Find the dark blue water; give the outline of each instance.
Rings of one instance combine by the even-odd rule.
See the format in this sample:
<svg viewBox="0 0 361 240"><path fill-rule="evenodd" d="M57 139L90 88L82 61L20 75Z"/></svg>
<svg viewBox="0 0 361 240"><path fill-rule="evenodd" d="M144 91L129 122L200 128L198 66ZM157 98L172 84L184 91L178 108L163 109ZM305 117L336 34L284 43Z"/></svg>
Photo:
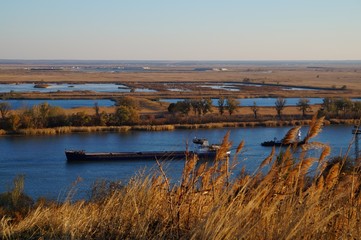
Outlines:
<svg viewBox="0 0 361 240"><path fill-rule="evenodd" d="M83 180L77 185L79 197L86 197L93 182L100 179L113 180L119 180L125 183L133 176L143 170L157 169L153 161L132 161L85 163L71 164L67 163L64 152L65 149L73 149L91 151L136 151L159 150L169 151L186 150L186 142L190 143L195 136L208 138L211 143L219 143L225 134L230 131L230 137L235 146L242 140L246 140L243 153L238 157L239 163L236 169L236 173L245 165L250 172L254 171L263 159L271 152L271 148L259 146L262 141L274 139L273 137L282 138L290 127L279 127L275 128L246 128L183 130L159 132L141 132L137 131L124 133L73 134L53 136L0 136L0 192L10 189L15 175L25 174L25 192L35 198L42 196L54 199L64 200L70 186L79 177ZM351 132L352 126L327 126L315 140L332 145L332 155L338 155L346 152L348 146L353 136ZM168 175L175 183L179 180L184 161L169 161L165 167ZM318 157L319 152L313 153ZM352 149L351 155L355 154Z"/></svg>
<svg viewBox="0 0 361 240"><path fill-rule="evenodd" d="M11 109L31 108L32 106L41 104L45 102L52 106L54 106L61 107L66 109L82 107L94 107L95 103L96 103L101 107L107 107L114 106L114 101L107 99L73 99L65 100L59 99L55 100L49 99L45 100L37 99L28 99L24 100L20 99L18 100L12 99L8 99L10 100L0 100L0 102L7 102L11 105Z"/></svg>

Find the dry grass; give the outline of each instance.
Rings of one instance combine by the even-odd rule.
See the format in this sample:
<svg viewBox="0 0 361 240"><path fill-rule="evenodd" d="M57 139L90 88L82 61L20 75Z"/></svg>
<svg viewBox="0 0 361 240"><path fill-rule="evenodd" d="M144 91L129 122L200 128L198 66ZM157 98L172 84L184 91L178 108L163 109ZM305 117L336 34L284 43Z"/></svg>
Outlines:
<svg viewBox="0 0 361 240"><path fill-rule="evenodd" d="M332 66L321 68L310 68L306 66L264 66L254 65L244 66L236 65L227 67L229 71L220 72L208 71L205 72L189 71L198 66L178 67L162 67L153 72L124 72L120 73L100 72L87 73L79 71L73 71L69 70L43 72L24 70L24 65L11 66L5 65L0 65L0 83L22 83L26 82L47 83L63 83L65 82L74 84L79 83L120 83L134 88L142 87L159 90L158 92L146 93L134 92L136 93L127 93L127 95L147 97L155 98L174 97L174 92L167 90L170 87L193 90L190 92L175 93L184 97L196 98L201 96L206 97L216 97L220 95L230 95L240 97L260 97L264 96L303 97L359 97L361 90L360 79L361 81L361 70L359 66ZM80 91L76 92L32 93L17 93L16 97L35 98L82 98L87 97L96 98L121 96L125 93L99 93L92 91ZM241 86L239 92L221 91L217 89L201 88L198 86L206 83L219 82L241 82L246 78L250 79L252 83L264 84L273 84L273 86L254 87L250 86ZM277 85L302 86L311 86L315 87L328 88L328 90L296 91L285 90ZM345 90L340 89L345 86Z"/></svg>
<svg viewBox="0 0 361 240"><path fill-rule="evenodd" d="M21 129L17 131L17 134L26 135L52 135L61 134L74 133L78 133L83 132L81 133L102 132L125 132L131 130L131 126L87 126L85 127L65 127L47 128L37 129L31 128L25 129Z"/></svg>
<svg viewBox="0 0 361 240"><path fill-rule="evenodd" d="M278 156L274 148L271 153L262 163L256 173L248 174L244 170L237 176L232 175L234 160L225 157L223 153L231 147L227 134L223 140L220 154L212 164L202 163L195 157L186 159L180 183L172 186L159 162L159 175L133 177L125 187L118 184L99 184L94 187L92 198L88 201L67 202L59 204L40 203L29 212L23 219L16 221L5 215L0 221L0 235L6 239L36 239L40 238L45 239L361 239L361 224L359 220L361 209L361 176L354 171L348 172L342 171L342 162L336 163L332 166L324 167L331 148L325 145L320 156L306 157L307 147L296 157L291 146ZM314 119L307 137L307 146L314 144L311 140L319 132L320 120ZM238 153L243 148L244 142L241 142L237 148Z"/></svg>
<svg viewBox="0 0 361 240"><path fill-rule="evenodd" d="M267 127L290 126L298 125L289 132L296 135L297 131L292 132L293 130L301 128L299 126L311 124L311 120L284 121L276 120L274 121L245 122L225 122L215 123L193 124L179 124L171 125L173 124L159 125L145 125L123 126L78 126L69 126L50 128L46 128L36 129L32 128L24 129L19 129L15 134L24 135L52 135L73 133L84 132L82 133L103 132L124 132L133 130L136 131L171 131L177 129L203 129L226 128L249 127ZM340 121L344 124L353 125L358 124L359 120L340 120L336 122L330 121L334 124L341 124ZM13 134L15 133L10 132L0 129L0 135L6 135ZM331 122L323 120L323 125L329 125ZM293 138L294 140L295 135L290 136L286 135L287 138Z"/></svg>

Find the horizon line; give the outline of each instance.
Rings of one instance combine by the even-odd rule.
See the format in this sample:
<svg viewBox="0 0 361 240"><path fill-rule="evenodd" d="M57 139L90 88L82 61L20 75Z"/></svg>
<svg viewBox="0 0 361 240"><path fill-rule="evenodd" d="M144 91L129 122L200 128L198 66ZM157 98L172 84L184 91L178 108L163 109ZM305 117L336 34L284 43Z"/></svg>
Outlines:
<svg viewBox="0 0 361 240"><path fill-rule="evenodd" d="M360 59L254 59L250 60L246 59L211 59L207 60L203 59L70 59L54 58L50 59L44 58L23 58L25 59L19 58L0 58L0 61L122 61L135 62L139 61L156 62L208 62L263 62L267 61L272 62L293 62L320 61L324 62L329 61L361 61L361 57Z"/></svg>

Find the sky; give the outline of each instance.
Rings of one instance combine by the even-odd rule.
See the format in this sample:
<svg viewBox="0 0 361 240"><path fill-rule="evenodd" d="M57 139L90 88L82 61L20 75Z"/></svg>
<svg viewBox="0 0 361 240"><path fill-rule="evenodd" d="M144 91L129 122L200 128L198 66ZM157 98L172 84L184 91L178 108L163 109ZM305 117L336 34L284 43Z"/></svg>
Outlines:
<svg viewBox="0 0 361 240"><path fill-rule="evenodd" d="M361 60L361 0L206 0L50 0L0 0L0 59L51 59L74 60Z"/></svg>

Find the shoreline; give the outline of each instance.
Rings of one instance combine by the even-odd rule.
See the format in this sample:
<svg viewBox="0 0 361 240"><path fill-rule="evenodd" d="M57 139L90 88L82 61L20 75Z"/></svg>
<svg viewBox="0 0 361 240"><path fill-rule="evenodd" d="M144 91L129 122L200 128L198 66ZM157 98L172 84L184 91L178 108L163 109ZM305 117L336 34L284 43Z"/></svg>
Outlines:
<svg viewBox="0 0 361 240"><path fill-rule="evenodd" d="M123 126L100 126L78 127L67 127L45 128L36 129L32 128L25 129L21 129L16 132L6 131L0 128L0 136L30 136L53 135L80 133L106 133L117 132L140 131L171 131L179 129L205 129L228 128L246 128L265 127L302 126L306 126L310 124L311 120L307 119L308 120L294 120L276 121L242 122L226 122L216 123L194 124L177 124L155 125L145 125ZM356 119L332 119L328 120L324 120L324 126L335 125L355 125L360 124L360 120Z"/></svg>

